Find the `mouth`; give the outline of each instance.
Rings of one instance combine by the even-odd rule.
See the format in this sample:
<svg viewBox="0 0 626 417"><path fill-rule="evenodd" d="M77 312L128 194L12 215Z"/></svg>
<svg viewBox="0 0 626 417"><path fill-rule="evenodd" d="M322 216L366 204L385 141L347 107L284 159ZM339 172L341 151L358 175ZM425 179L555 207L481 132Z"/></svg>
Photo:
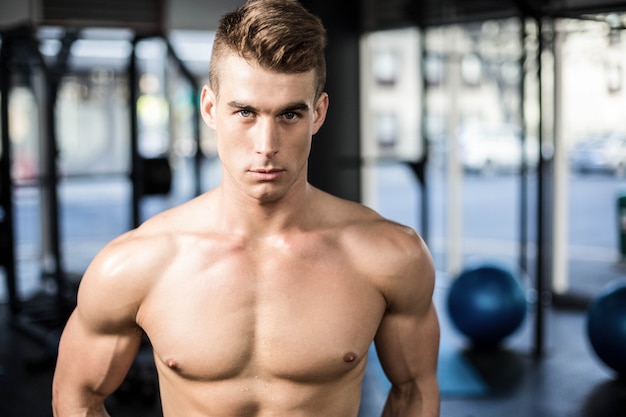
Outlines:
<svg viewBox="0 0 626 417"><path fill-rule="evenodd" d="M256 168L249 171L253 176L259 180L264 181L270 181L278 179L285 171L284 169L276 168Z"/></svg>

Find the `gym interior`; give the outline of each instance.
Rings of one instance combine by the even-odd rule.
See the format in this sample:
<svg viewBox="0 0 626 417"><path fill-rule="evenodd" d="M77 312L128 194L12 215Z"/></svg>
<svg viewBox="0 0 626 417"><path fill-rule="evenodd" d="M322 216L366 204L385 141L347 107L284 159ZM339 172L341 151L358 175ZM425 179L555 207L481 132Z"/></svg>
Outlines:
<svg viewBox="0 0 626 417"><path fill-rule="evenodd" d="M311 183L336 195L368 205L389 218L412 227L422 235L432 252L437 272L435 298L442 329L439 368L442 417L626 417L626 2L607 0L302 0L303 5L322 18L328 30L328 91L332 105L325 125L314 139L309 176ZM219 182L220 168L212 132L199 121L199 92L207 77L212 38L219 17L244 0L124 0L100 1L36 0L25 2L0 1L0 417L50 416L51 381L59 335L75 301L76 289L90 260L109 241L153 215L211 189ZM141 351L121 388L107 403L114 416L160 417L157 384L150 351ZM389 387L372 351L365 376L360 417L379 416Z"/></svg>

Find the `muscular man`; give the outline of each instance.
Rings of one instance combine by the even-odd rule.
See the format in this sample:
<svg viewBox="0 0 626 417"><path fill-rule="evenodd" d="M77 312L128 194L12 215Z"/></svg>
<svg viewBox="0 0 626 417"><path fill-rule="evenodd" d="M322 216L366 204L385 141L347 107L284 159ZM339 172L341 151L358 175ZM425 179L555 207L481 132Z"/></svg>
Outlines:
<svg viewBox="0 0 626 417"><path fill-rule="evenodd" d="M210 70L210 85L202 89L201 110L206 125L215 130L224 176L220 186L182 205L158 215L114 241L95 257L81 282L77 307L63 332L53 386L54 416L107 416L103 401L121 384L136 355L144 334L151 342L159 378L162 407L164 417L262 416L357 417L368 350L374 340L381 363L392 385L383 416L436 417L440 411L436 369L440 328L433 303L434 269L426 245L414 231L384 219L366 207L331 196L307 183L307 164L312 138L324 122L330 99L323 89L325 74L323 25L293 0L253 0L222 19L216 35Z"/></svg>

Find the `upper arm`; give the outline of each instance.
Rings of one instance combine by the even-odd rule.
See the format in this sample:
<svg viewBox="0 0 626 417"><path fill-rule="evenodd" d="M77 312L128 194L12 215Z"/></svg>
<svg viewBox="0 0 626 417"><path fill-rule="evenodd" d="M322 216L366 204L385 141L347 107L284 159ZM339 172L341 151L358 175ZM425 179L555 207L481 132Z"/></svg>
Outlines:
<svg viewBox="0 0 626 417"><path fill-rule="evenodd" d="M137 283L133 284L128 267L124 266L125 259L121 256L123 251L105 249L104 253L97 256L88 269L83 278L79 289L77 306L67 322L60 341L59 350L53 383L53 399L56 416L64 416L81 411L102 412L104 399L115 391L122 382L136 355L144 335L136 323L136 312L142 295Z"/></svg>
<svg viewBox="0 0 626 417"><path fill-rule="evenodd" d="M392 385L392 391L401 396L412 396L422 402L420 406L433 410L438 407L439 397L437 378L437 365L440 333L437 315L432 297L435 277L433 263L425 244L416 234L406 239L401 239L403 248L396 248L397 256L392 256L395 262L387 267L394 273L387 277L385 291L388 307L376 336L375 343L381 365Z"/></svg>
<svg viewBox="0 0 626 417"><path fill-rule="evenodd" d="M102 408L105 398L112 394L122 382L135 357L141 342L141 334L136 330L128 330L113 332L103 332L99 330L97 325L88 321L77 309L71 316L62 335L53 382L53 397L56 416L68 416L75 412L90 410L95 411Z"/></svg>

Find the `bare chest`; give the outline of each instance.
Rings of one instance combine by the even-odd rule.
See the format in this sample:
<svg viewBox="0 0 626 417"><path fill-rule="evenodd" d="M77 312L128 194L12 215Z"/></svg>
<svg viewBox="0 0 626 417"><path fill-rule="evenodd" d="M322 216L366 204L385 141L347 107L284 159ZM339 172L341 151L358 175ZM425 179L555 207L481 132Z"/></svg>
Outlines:
<svg viewBox="0 0 626 417"><path fill-rule="evenodd" d="M172 371L187 379L218 381L241 377L256 377L310 382L333 380L357 366L365 356L378 327L385 307L383 298L367 277L361 275L338 255L312 257L300 252L252 254L247 251L234 251L208 262L180 262L164 273L141 310L141 324L151 340L157 360L166 372Z"/></svg>

